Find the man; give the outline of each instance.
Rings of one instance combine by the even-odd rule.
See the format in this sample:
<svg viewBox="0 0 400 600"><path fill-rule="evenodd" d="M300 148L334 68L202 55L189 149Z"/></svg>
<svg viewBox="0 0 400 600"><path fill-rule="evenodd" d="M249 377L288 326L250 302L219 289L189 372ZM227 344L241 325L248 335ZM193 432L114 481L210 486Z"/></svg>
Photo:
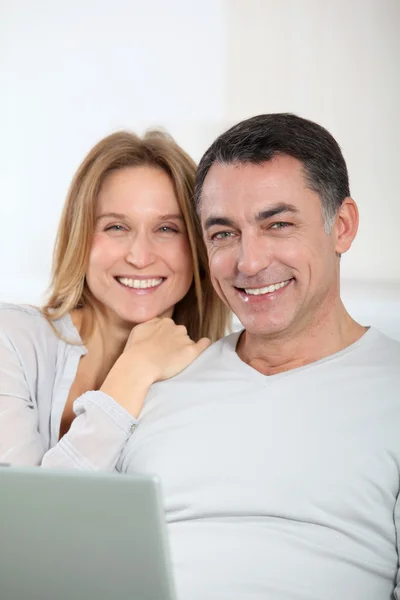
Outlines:
<svg viewBox="0 0 400 600"><path fill-rule="evenodd" d="M358 325L345 310L340 298L340 256L350 248L358 227L358 210L350 195L346 165L337 142L321 126L290 114L263 115L244 121L219 137L204 155L198 169L195 200L208 251L210 269L216 291L238 317L245 328L208 348L192 365L172 380L152 386L139 426L127 446L120 469L158 473L162 480L180 600L400 600L400 583L397 577L400 530L400 345L374 329Z"/></svg>

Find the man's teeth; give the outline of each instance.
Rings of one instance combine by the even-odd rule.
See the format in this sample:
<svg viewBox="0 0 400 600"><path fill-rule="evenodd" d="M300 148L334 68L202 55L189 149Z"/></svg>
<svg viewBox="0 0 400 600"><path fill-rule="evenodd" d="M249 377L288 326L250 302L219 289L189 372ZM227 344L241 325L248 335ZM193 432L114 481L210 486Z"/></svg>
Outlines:
<svg viewBox="0 0 400 600"><path fill-rule="evenodd" d="M289 280L278 283L270 285L262 288L244 288L246 294L251 295L260 295L273 292L284 287L285 286L291 281Z"/></svg>
<svg viewBox="0 0 400 600"><path fill-rule="evenodd" d="M143 280L126 278L124 277L117 277L117 280L123 285L131 288L138 289L145 289L155 287L161 284L164 278L151 279Z"/></svg>

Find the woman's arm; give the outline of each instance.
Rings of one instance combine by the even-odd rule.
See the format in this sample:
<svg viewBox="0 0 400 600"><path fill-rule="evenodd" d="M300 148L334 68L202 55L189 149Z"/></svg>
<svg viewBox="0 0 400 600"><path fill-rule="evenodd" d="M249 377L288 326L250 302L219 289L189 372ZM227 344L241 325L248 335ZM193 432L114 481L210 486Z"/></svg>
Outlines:
<svg viewBox="0 0 400 600"><path fill-rule="evenodd" d="M30 395L28 384L16 351L10 340L0 333L0 461L16 465L40 465L44 467L92 470L113 470L124 445L134 430L146 396L151 385L156 381L169 378L183 370L211 343L205 339L195 343L187 336L185 327L175 325L171 319L156 319L134 328L124 352L111 370L100 391L88 391L74 402L75 418L70 429L54 447L45 452L39 429L39 418L37 408Z"/></svg>
<svg viewBox="0 0 400 600"><path fill-rule="evenodd" d="M38 428L38 414L31 397L27 381L20 362L17 351L10 339L0 331L0 462L15 464L33 465L40 464L44 452L42 440Z"/></svg>
<svg viewBox="0 0 400 600"><path fill-rule="evenodd" d="M8 338L0 332L0 461L14 465L40 465L44 467L100 470L112 470L124 444L132 432L137 420L112 399L102 392L88 392L75 401L74 409L77 415L68 433L52 448L46 452L39 429L39 416L37 407L32 395L16 349Z"/></svg>

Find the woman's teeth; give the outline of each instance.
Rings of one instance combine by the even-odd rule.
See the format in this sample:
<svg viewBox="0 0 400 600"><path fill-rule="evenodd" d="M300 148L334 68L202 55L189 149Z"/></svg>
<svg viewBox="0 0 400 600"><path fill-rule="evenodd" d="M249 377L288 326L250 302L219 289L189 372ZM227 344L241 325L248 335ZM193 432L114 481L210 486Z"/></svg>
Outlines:
<svg viewBox="0 0 400 600"><path fill-rule="evenodd" d="M265 287L259 288L244 288L244 291L249 295L261 295L273 292L286 286L291 280L287 280L282 282L270 285Z"/></svg>
<svg viewBox="0 0 400 600"><path fill-rule="evenodd" d="M164 278L150 279L145 280L141 279L133 279L122 277L117 277L117 280L124 286L136 289L143 289L152 288L157 286L161 284Z"/></svg>

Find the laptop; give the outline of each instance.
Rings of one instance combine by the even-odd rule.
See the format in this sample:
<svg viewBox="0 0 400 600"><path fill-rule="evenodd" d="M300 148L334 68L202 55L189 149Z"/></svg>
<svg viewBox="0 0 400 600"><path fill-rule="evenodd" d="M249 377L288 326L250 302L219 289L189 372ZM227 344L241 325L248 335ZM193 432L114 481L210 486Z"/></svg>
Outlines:
<svg viewBox="0 0 400 600"><path fill-rule="evenodd" d="M56 471L39 468L2 467L0 469L0 599L5 600L176 600L159 479L154 477L125 475L114 473Z"/></svg>

